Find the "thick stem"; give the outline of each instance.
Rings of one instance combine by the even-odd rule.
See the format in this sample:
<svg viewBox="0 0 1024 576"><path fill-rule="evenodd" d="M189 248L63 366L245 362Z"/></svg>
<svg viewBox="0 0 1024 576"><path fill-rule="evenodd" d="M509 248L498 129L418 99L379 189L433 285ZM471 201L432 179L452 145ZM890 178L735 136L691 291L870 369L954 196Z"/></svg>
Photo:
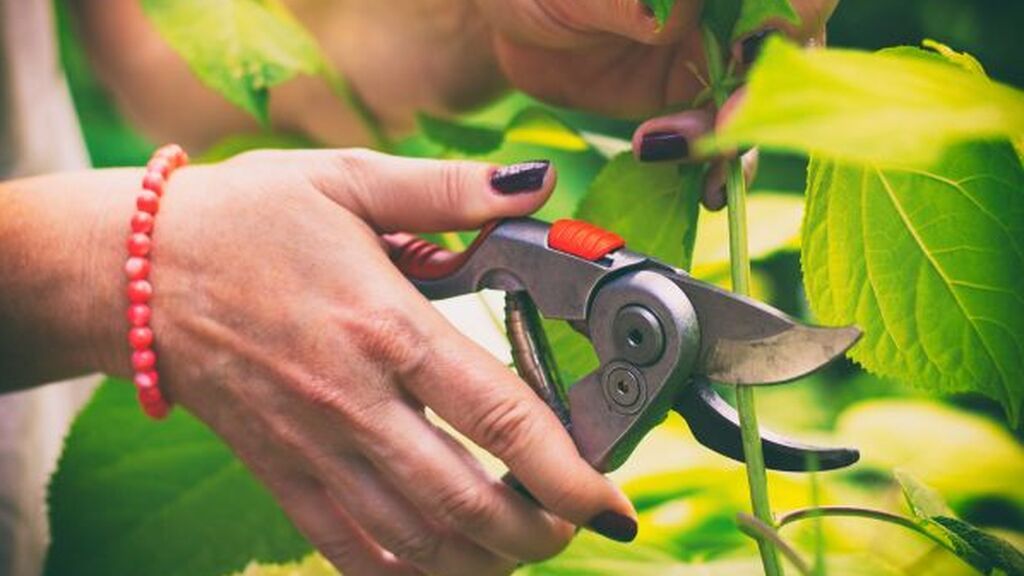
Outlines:
<svg viewBox="0 0 1024 576"><path fill-rule="evenodd" d="M774 526L768 493L766 472L755 406L754 389L749 386L738 386L736 394L736 406L740 421L748 483L754 516L769 526ZM743 295L750 295L750 261L747 238L746 187L739 158L729 160L727 176L727 188L730 254L733 291ZM770 540L759 537L757 541L766 576L778 576L783 573L776 548Z"/></svg>

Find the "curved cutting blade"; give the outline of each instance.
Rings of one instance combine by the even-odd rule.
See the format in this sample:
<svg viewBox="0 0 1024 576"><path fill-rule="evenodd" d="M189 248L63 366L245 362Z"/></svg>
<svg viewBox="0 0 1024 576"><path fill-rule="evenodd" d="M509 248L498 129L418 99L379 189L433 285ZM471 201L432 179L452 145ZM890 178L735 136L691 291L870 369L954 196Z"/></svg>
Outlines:
<svg viewBox="0 0 1024 576"><path fill-rule="evenodd" d="M736 411L717 394L706 379L698 378L687 386L673 407L687 422L695 438L703 445L727 457L740 462L745 462L739 421ZM763 430L761 434L765 464L768 469L799 472L815 470L825 471L849 466L859 460L859 453L856 449L816 447L800 443Z"/></svg>
<svg viewBox="0 0 1024 576"><path fill-rule="evenodd" d="M676 273L674 280L688 296L696 310L701 334L701 346L695 370L713 381L737 385L775 384L797 379L819 369L848 350L859 339L861 332L854 326L835 328L808 326L767 305L699 281L683 273Z"/></svg>

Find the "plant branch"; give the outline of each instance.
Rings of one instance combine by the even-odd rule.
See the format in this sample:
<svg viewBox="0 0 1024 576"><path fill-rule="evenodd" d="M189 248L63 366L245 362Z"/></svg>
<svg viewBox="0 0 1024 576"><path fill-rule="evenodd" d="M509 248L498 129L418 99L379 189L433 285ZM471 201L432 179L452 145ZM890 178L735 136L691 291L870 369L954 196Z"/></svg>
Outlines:
<svg viewBox="0 0 1024 576"><path fill-rule="evenodd" d="M738 513L737 520L740 530L755 539L771 541L803 576L812 576L812 569L794 548L793 548L769 525L757 518L745 513Z"/></svg>
<svg viewBox="0 0 1024 576"><path fill-rule="evenodd" d="M781 516L776 523L779 528L802 520L825 517L856 517L880 521L907 528L925 536L937 544L954 553L957 553L950 545L913 520L899 515L883 511L852 506L820 506L822 507L806 508L791 511Z"/></svg>
<svg viewBox="0 0 1024 576"><path fill-rule="evenodd" d="M737 412L739 416L748 483L754 516L767 525L774 525L768 493L766 472L756 411L754 391L751 386L738 386L736 393ZM746 198L746 187L739 156L728 161L727 172L727 194L731 271L733 291L742 295L750 295L750 262L747 233ZM757 541L766 576L779 576L782 572L777 552L771 540L758 537Z"/></svg>

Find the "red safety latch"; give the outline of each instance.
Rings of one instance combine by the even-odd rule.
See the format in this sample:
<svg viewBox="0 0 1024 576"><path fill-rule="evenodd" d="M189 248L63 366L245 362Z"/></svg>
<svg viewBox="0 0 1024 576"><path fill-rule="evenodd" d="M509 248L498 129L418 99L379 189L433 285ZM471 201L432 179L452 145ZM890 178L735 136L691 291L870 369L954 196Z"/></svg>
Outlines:
<svg viewBox="0 0 1024 576"><path fill-rule="evenodd" d="M625 246L625 242L622 237L614 233L607 231L587 222L567 219L563 219L554 222L550 227L547 238L549 247L556 250L571 254L589 261L595 261L605 256L611 252Z"/></svg>

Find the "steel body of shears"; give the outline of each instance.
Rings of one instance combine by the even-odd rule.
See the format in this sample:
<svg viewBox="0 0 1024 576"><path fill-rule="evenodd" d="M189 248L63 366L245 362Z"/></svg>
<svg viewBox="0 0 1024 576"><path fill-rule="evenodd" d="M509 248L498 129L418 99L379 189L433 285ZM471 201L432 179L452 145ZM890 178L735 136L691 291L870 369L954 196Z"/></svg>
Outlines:
<svg viewBox="0 0 1024 576"><path fill-rule="evenodd" d="M855 328L824 328L804 325L767 305L729 293L646 256L626 249L621 238L584 222L563 219L551 225L529 218L501 220L486 227L468 250L457 255L407 233L385 236L394 262L425 296L437 300L490 288L506 291L506 321L517 371L558 415L587 461L599 471L612 471L626 460L641 439L673 409L686 419L697 441L732 459L744 460L736 412L711 388L710 381L734 385L756 385L786 382L817 370L852 346L860 334ZM563 400L538 316L566 321L591 341L601 365L569 388ZM810 447L767 433L761 433L767 467L792 471L835 469L858 460L857 450Z"/></svg>

